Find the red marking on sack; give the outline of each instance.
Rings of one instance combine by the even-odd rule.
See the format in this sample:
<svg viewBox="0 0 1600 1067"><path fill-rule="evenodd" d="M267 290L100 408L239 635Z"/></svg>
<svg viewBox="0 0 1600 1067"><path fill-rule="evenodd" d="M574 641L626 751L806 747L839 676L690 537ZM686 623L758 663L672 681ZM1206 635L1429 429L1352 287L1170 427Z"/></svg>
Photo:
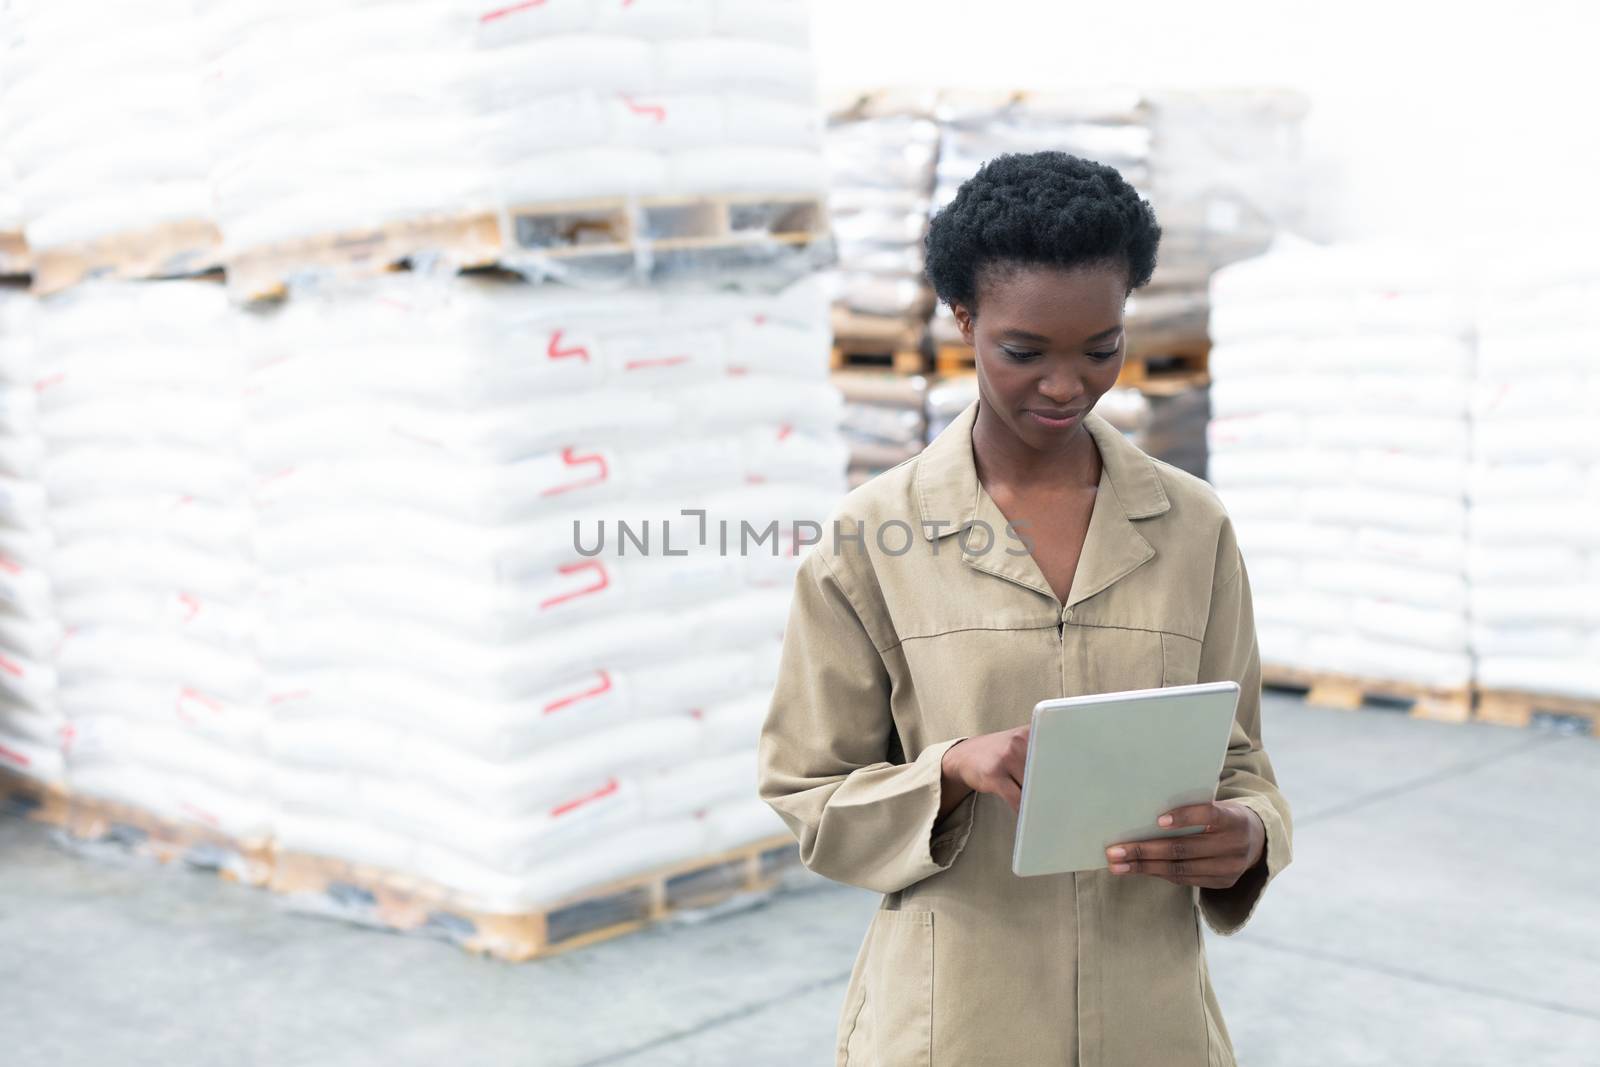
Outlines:
<svg viewBox="0 0 1600 1067"><path fill-rule="evenodd" d="M175 703L175 713L186 723L193 724L194 720L185 709L185 701L191 701L201 704L213 713L221 713L224 709L220 701L205 695L189 687L181 689Z"/></svg>
<svg viewBox="0 0 1600 1067"><path fill-rule="evenodd" d="M587 363L590 359L589 350L585 346L560 347L561 341L564 331L556 330L551 335L547 349L547 356L552 359L580 356Z"/></svg>
<svg viewBox="0 0 1600 1067"><path fill-rule="evenodd" d="M13 574L21 573L23 569L18 563L5 556L0 556L0 570Z"/></svg>
<svg viewBox="0 0 1600 1067"><path fill-rule="evenodd" d="M731 366L726 369L729 376L741 376L747 374L749 369L742 366Z"/></svg>
<svg viewBox="0 0 1600 1067"><path fill-rule="evenodd" d="M693 718L698 720L704 718L704 711L700 708L693 708L688 711L688 715Z"/></svg>
<svg viewBox="0 0 1600 1067"><path fill-rule="evenodd" d="M778 428L777 439L781 441L785 439L793 433L793 427L791 424L783 424Z"/></svg>
<svg viewBox="0 0 1600 1067"><path fill-rule="evenodd" d="M192 804L184 801L179 807L203 821L214 826L219 825L219 819L212 813L199 808Z"/></svg>
<svg viewBox="0 0 1600 1067"><path fill-rule="evenodd" d="M192 504L195 502L195 496L186 494L179 497L173 502L173 507L177 508Z"/></svg>
<svg viewBox="0 0 1600 1067"><path fill-rule="evenodd" d="M303 689L271 695L268 699L268 704L279 704L302 699L308 699L312 695L310 690Z"/></svg>
<svg viewBox="0 0 1600 1067"><path fill-rule="evenodd" d="M652 359L631 360L624 364L624 370L629 371L646 367L679 365L691 361L692 355L679 355Z"/></svg>
<svg viewBox="0 0 1600 1067"><path fill-rule="evenodd" d="M585 588L546 599L540 605L540 610L544 610L566 601L599 592L609 586L609 576L601 562L593 560L587 560L563 565L558 570L562 575L573 574L586 569L593 569L599 573L598 583Z"/></svg>
<svg viewBox="0 0 1600 1067"><path fill-rule="evenodd" d="M551 809L551 817L558 817L586 804L617 792L620 787L619 781L615 778L610 778L605 786L590 793L559 805Z"/></svg>
<svg viewBox="0 0 1600 1067"><path fill-rule="evenodd" d="M36 391L42 392L42 391L65 380L66 375L63 371L55 374L49 375L36 381L35 386Z"/></svg>
<svg viewBox="0 0 1600 1067"><path fill-rule="evenodd" d="M58 732L60 737L60 749L64 754L70 752L78 736L78 731L74 724L68 723L60 728Z"/></svg>
<svg viewBox="0 0 1600 1067"><path fill-rule="evenodd" d="M747 484L765 484L767 480L765 476L757 474L751 474L746 477Z"/></svg>
<svg viewBox="0 0 1600 1067"><path fill-rule="evenodd" d="M667 117L666 109L660 105L643 104L639 103L629 96L623 95L622 99L630 111L635 114L651 116L658 124L664 122Z"/></svg>
<svg viewBox="0 0 1600 1067"><path fill-rule="evenodd" d="M25 676L25 672L22 667L6 657L0 655L0 670L15 677L21 678Z"/></svg>
<svg viewBox="0 0 1600 1067"><path fill-rule="evenodd" d="M31 763L30 758L24 754L16 751L0 744L0 756L5 758L20 766L28 767Z"/></svg>
<svg viewBox="0 0 1600 1067"><path fill-rule="evenodd" d="M562 451L563 462L570 467L588 463L599 464L599 474L587 480L549 487L542 491L541 496L549 496L604 483L608 477L608 466L603 456L598 453L583 455L577 454L575 448L569 447Z"/></svg>
<svg viewBox="0 0 1600 1067"><path fill-rule="evenodd" d="M543 714L550 714L585 700L604 694L613 688L613 683L609 672L605 670L596 671L601 680L599 685L591 689L569 696L558 699L544 706L542 710Z"/></svg>
<svg viewBox="0 0 1600 1067"><path fill-rule="evenodd" d="M527 10L543 6L546 0L522 0L522 2L516 3L503 8L492 10L480 16L480 23L488 23Z"/></svg>
<svg viewBox="0 0 1600 1067"><path fill-rule="evenodd" d="M257 484L258 490L274 482L289 477L297 472L297 467L287 467L264 477Z"/></svg>
<svg viewBox="0 0 1600 1067"><path fill-rule="evenodd" d="M757 314L753 316L753 323L759 326L767 324L768 319L767 315L763 314Z"/></svg>
<svg viewBox="0 0 1600 1067"><path fill-rule="evenodd" d="M191 594L181 592L177 597L178 602L186 607L188 611L183 620L184 622L192 621L201 610L200 600Z"/></svg>

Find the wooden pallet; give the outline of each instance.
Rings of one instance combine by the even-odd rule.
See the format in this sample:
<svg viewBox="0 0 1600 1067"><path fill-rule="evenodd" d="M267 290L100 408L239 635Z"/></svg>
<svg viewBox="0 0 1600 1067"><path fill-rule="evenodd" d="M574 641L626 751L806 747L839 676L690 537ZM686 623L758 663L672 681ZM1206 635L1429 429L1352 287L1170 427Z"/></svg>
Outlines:
<svg viewBox="0 0 1600 1067"><path fill-rule="evenodd" d="M549 956L633 932L680 911L709 906L740 893L772 888L784 872L800 865L795 841L787 835L770 838L719 854L695 858L582 891L552 905L523 913L503 914L477 908L458 894L415 877L320 856L281 852L276 855L269 887L278 892L307 899L316 909L367 925L443 937L472 951L515 962Z"/></svg>
<svg viewBox="0 0 1600 1067"><path fill-rule="evenodd" d="M1355 710L1370 702L1408 705L1410 716L1444 722L1461 723L1471 720L1474 703L1474 692L1470 686L1447 688L1421 686L1403 682L1364 678L1327 672L1309 671L1287 667L1262 665L1263 686L1304 691L1307 703L1321 707Z"/></svg>
<svg viewBox="0 0 1600 1067"><path fill-rule="evenodd" d="M1580 726L1589 734L1600 737L1600 701L1519 691L1480 689L1478 693L1477 718L1482 721L1503 725L1526 727L1542 719L1570 722Z"/></svg>
<svg viewBox="0 0 1600 1067"><path fill-rule="evenodd" d="M934 365L936 372L943 374L953 374L969 372L975 369L975 350L963 342L941 341L935 346Z"/></svg>
<svg viewBox="0 0 1600 1067"><path fill-rule="evenodd" d="M829 234L824 200L817 196L735 196L584 200L520 206L499 214L485 210L426 217L242 250L229 256L226 263L230 287L244 301L282 298L290 283L303 278L371 275L422 262L454 270L504 266L524 270L541 263L631 263L647 249L658 267L670 263L673 257L709 251L731 252L772 245L799 246L823 239Z"/></svg>
<svg viewBox="0 0 1600 1067"><path fill-rule="evenodd" d="M78 841L113 845L166 864L178 860L188 865L216 871L221 877L246 884L265 885L270 872L270 847L266 841L240 841L199 823L177 822L127 804L79 794L8 772L0 772L0 811L56 826Z"/></svg>
<svg viewBox="0 0 1600 1067"><path fill-rule="evenodd" d="M69 795L63 787L0 768L0 813L55 826L65 826L68 817Z"/></svg>
<svg viewBox="0 0 1600 1067"><path fill-rule="evenodd" d="M94 278L136 279L186 277L214 271L221 266L221 234L210 221L193 220L128 231L83 244L47 249L33 249L30 258L33 291L44 296Z"/></svg>
<svg viewBox="0 0 1600 1067"><path fill-rule="evenodd" d="M923 326L919 323L910 323L901 319L866 316L836 310L833 317L834 340L830 368L891 369L899 375L914 375L924 373L928 368Z"/></svg>
<svg viewBox="0 0 1600 1067"><path fill-rule="evenodd" d="M32 268L31 256L23 236L18 232L2 231L0 235L0 277L17 277L29 274Z"/></svg>
<svg viewBox="0 0 1600 1067"><path fill-rule="evenodd" d="M770 243L800 245L823 239L829 232L825 201L819 196L793 195L722 196L641 198L633 201L613 199L529 205L508 210L504 248L507 255L530 254L556 259L631 255L645 247L654 253L682 252Z"/></svg>
<svg viewBox="0 0 1600 1067"><path fill-rule="evenodd" d="M1177 391L1205 384L1209 381L1207 351L1184 353L1171 353L1159 355L1131 355L1126 359L1117 383L1120 387L1130 387L1148 391Z"/></svg>
<svg viewBox="0 0 1600 1067"><path fill-rule="evenodd" d="M390 271L405 262L423 258L438 259L457 269L485 266L496 262L502 244L499 224L491 214L480 212L419 218L377 227L316 236L239 251L229 256L225 263L230 290L246 301L282 298L292 280L316 276L339 277L373 275Z"/></svg>

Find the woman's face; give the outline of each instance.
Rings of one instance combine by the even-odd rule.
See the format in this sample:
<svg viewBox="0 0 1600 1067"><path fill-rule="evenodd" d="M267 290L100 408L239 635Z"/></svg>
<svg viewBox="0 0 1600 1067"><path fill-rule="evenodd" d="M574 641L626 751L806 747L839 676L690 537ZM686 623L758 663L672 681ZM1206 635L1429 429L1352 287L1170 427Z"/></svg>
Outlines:
<svg viewBox="0 0 1600 1067"><path fill-rule="evenodd" d="M975 347L980 399L984 406L1025 445L1043 452L1060 452L1082 432L1084 417L1117 380L1125 358L1123 329L1127 268L1107 265L1064 269L1038 266L1003 268L979 279L980 314L974 316L959 304L952 310L965 339Z"/></svg>

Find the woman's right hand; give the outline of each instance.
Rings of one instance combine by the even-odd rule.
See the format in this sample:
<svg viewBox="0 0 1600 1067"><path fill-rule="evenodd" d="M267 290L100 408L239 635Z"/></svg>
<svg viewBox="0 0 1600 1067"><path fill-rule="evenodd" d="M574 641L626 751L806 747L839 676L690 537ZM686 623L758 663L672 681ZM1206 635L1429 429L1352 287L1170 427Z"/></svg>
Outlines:
<svg viewBox="0 0 1600 1067"><path fill-rule="evenodd" d="M943 784L941 796L941 817L959 803L970 792L990 793L1002 797L1016 814L1020 812L1021 790L1031 725L1000 732L971 736L946 749L941 762Z"/></svg>

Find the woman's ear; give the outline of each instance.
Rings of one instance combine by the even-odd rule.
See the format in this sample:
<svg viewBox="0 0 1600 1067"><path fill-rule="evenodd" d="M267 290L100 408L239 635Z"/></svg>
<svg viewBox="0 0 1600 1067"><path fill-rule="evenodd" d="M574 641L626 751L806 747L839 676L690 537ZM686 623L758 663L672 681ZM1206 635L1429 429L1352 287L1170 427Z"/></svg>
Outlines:
<svg viewBox="0 0 1600 1067"><path fill-rule="evenodd" d="M970 346L975 346L974 332L975 328L975 317L966 306L958 303L951 303L951 310L964 341Z"/></svg>

